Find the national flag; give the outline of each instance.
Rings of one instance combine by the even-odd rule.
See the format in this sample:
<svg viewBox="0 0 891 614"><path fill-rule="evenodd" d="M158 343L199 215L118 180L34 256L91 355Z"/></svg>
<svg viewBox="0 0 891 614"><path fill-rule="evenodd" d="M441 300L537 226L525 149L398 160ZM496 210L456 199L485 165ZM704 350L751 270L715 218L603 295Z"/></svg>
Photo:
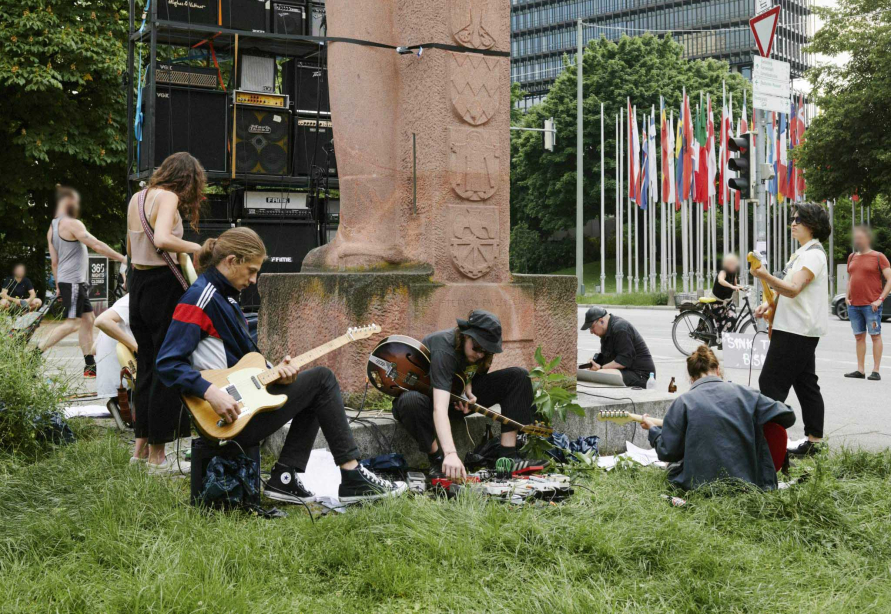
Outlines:
<svg viewBox="0 0 891 614"><path fill-rule="evenodd" d="M710 198L716 196L716 187L715 183L717 170L717 164L715 148L715 131L713 110L711 105L710 94L707 99L708 109L707 136L706 146L707 156L707 182L708 187L706 195Z"/></svg>
<svg viewBox="0 0 891 614"><path fill-rule="evenodd" d="M767 163L773 167L774 177L768 183L767 189L769 193L776 197L778 184L777 173L777 163L778 159L776 141L776 114L772 111L770 116L771 118L768 124L768 141L766 145L767 149Z"/></svg>
<svg viewBox="0 0 891 614"><path fill-rule="evenodd" d="M644 124L642 146L640 162L640 185L638 189L639 198L637 202L638 206L643 210L647 209L649 194L649 172L650 166L648 158L649 150L649 141L646 134L646 117L644 113Z"/></svg>
<svg viewBox="0 0 891 614"><path fill-rule="evenodd" d="M728 201L728 171L727 166L729 158L729 149L728 145L730 136L730 119L728 113L728 108L726 102L726 95L722 95L722 107L720 137L720 162L719 166L720 180L719 178L720 188L718 191L718 201L721 205L725 205ZM726 91L726 84L723 89Z"/></svg>
<svg viewBox="0 0 891 614"><path fill-rule="evenodd" d="M684 116L683 107L682 103L677 125L675 139L675 173L676 195L676 205L679 210L681 203L685 200L684 187L684 178L686 174L685 163L686 156Z"/></svg>
<svg viewBox="0 0 891 614"><path fill-rule="evenodd" d="M675 166L676 161L675 150L675 136L673 110L667 126L668 148L668 166L669 196L668 202L678 207L680 201L677 190Z"/></svg>
<svg viewBox="0 0 891 614"><path fill-rule="evenodd" d="M796 137L795 148L800 147L805 141L806 122L805 111L805 104L803 98L803 94L800 94L796 118ZM795 170L796 195L799 199L803 199L806 187L804 177L803 169L797 166Z"/></svg>
<svg viewBox="0 0 891 614"><path fill-rule="evenodd" d="M708 208L708 189L707 182L708 168L706 144L706 105L701 103L697 108L696 129L696 144L697 150L695 172L695 194L694 201Z"/></svg>
<svg viewBox="0 0 891 614"><path fill-rule="evenodd" d="M655 109L652 105L649 126L648 138L649 142L649 178L651 199L654 203L658 201L657 157L656 148Z"/></svg>
<svg viewBox="0 0 891 614"><path fill-rule="evenodd" d="M796 172L794 160L794 156L788 156L786 177L787 181L786 194L792 202L796 202L798 198L796 191L796 182L795 180ZM789 127L789 149L793 150L795 146L797 138L797 106L793 97L790 104Z"/></svg>
<svg viewBox="0 0 891 614"><path fill-rule="evenodd" d="M741 203L741 196L740 191L736 190L733 195L734 201L734 207L735 211L739 211ZM745 119L741 118L738 122L737 129L737 135L742 135L744 132L743 128ZM745 115L745 107L743 107L743 115Z"/></svg>
<svg viewBox="0 0 891 614"><path fill-rule="evenodd" d="M787 173L788 166L787 161L786 134L787 136L786 123L786 114L781 112L778 116L778 125L776 146L777 152L777 177L778 181L777 196L780 201L786 198L788 186Z"/></svg>
<svg viewBox="0 0 891 614"><path fill-rule="evenodd" d="M671 130L666 114L664 106L664 98L660 96L660 125L662 173L662 202L669 203L675 202L675 194L673 177L674 177L672 161L674 155Z"/></svg>
<svg viewBox="0 0 891 614"><path fill-rule="evenodd" d="M683 136L684 140L683 149L684 156L683 175L683 186L682 197L685 201L691 198L691 189L693 181L694 163L694 129L689 98L684 90L683 99Z"/></svg>
<svg viewBox="0 0 891 614"><path fill-rule="evenodd" d="M635 202L639 202L639 193L640 171L639 163L640 157L640 148L638 132L636 121L636 114L630 104L630 98L628 98L628 113L629 121L628 125L629 165L629 192L628 196L631 201Z"/></svg>

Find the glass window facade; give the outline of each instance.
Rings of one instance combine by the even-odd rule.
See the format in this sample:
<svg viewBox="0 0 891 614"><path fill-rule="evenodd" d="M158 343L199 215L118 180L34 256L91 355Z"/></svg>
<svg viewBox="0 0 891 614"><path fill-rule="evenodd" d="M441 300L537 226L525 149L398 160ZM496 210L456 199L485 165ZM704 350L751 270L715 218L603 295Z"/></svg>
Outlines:
<svg viewBox="0 0 891 614"><path fill-rule="evenodd" d="M511 0L512 7L511 80L520 83L529 96L520 106L525 109L539 101L562 70L565 55L574 55L577 47L577 20L581 18L588 24L583 29L584 41L603 36L614 41L624 32L630 36L651 32L662 36L665 30L672 30L674 38L684 46L685 56L690 59L716 58L728 61L732 69L751 79L752 58L757 51L748 23L753 11L753 0ZM813 58L803 50L812 35L814 20L810 8L814 0L776 0L782 8L772 58L790 62L793 77L798 77L813 65ZM710 30L714 31L683 32L683 30Z"/></svg>

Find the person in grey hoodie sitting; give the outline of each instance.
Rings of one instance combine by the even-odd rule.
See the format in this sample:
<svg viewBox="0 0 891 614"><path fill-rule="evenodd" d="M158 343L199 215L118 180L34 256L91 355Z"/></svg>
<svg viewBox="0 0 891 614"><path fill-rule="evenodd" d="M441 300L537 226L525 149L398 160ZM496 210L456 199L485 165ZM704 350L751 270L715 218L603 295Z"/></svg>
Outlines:
<svg viewBox="0 0 891 614"><path fill-rule="evenodd" d="M648 440L662 461L669 462L669 481L682 489L691 490L705 484L724 479L735 479L753 484L765 490L777 489L777 474L763 426L771 422L787 429L795 423L795 415L789 407L747 387L723 381L719 362L712 351L703 344L687 360L687 368L692 384L691 389L677 398L670 407L661 427L645 414L640 427L648 431Z"/></svg>

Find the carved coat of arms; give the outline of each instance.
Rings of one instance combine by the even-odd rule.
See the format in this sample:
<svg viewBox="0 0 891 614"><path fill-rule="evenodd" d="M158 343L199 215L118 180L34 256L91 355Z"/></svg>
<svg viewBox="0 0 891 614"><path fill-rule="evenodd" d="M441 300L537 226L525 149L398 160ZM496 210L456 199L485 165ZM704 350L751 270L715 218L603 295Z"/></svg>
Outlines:
<svg viewBox="0 0 891 614"><path fill-rule="evenodd" d="M464 199L472 201L481 201L489 198L498 190L500 164L497 149L497 136L493 131L453 130L450 148L450 181L455 192Z"/></svg>
<svg viewBox="0 0 891 614"><path fill-rule="evenodd" d="M463 120L472 125L481 125L490 120L497 112L500 102L500 86L502 59L467 53L450 53L451 99L454 109Z"/></svg>
<svg viewBox="0 0 891 614"><path fill-rule="evenodd" d="M453 263L463 274L472 279L477 279L490 271L498 255L499 245L499 215L496 207L455 207L451 224L451 252Z"/></svg>
<svg viewBox="0 0 891 614"><path fill-rule="evenodd" d="M494 13L491 0L452 0L451 11L451 23L452 33L456 41L462 46L477 49L490 49L495 45L498 15Z"/></svg>

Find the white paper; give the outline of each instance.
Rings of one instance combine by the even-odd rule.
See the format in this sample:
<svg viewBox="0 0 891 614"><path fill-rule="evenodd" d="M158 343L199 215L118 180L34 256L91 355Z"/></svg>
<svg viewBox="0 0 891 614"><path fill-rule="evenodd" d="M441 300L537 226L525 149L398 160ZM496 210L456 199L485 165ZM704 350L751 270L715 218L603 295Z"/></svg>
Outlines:
<svg viewBox="0 0 891 614"><path fill-rule="evenodd" d="M63 410L65 418L81 417L102 418L110 418L111 415L107 408L103 405L86 405L78 406L76 405L68 407Z"/></svg>
<svg viewBox="0 0 891 614"><path fill-rule="evenodd" d="M305 474L298 474L305 487L319 497L327 497L338 501L338 491L341 480L339 467L335 464L332 454L327 449L315 449L311 451Z"/></svg>

